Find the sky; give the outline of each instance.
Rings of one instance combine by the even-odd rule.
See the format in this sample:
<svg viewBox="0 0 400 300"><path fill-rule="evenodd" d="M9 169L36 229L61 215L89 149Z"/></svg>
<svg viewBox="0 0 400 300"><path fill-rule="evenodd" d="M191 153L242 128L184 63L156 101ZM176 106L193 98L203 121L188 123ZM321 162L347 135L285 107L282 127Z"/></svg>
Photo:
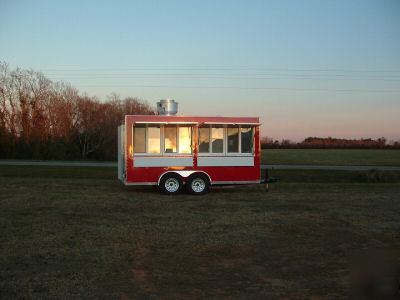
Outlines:
<svg viewBox="0 0 400 300"><path fill-rule="evenodd" d="M112 93L140 98L154 105L159 99L172 98L179 102L179 113L188 115L259 116L262 123L262 135L278 139L301 140L309 136L354 138L385 137L391 140L400 140L400 1L396 0L295 0L257 1L76 1L26 1L0 0L0 60L8 63L12 68L18 67L40 71L52 80L69 82L83 93L105 100Z"/></svg>

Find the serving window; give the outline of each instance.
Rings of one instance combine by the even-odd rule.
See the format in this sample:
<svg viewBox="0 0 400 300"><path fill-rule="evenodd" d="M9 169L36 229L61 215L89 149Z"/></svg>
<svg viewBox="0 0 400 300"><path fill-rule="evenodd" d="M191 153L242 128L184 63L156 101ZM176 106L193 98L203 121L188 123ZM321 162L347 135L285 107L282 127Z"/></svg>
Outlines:
<svg viewBox="0 0 400 300"><path fill-rule="evenodd" d="M149 126L147 129L147 151L148 153L157 154L161 153L160 140L161 134L161 130L160 126Z"/></svg>
<svg viewBox="0 0 400 300"><path fill-rule="evenodd" d="M210 124L212 125L206 125L199 127L198 136L198 148L200 154L222 154L226 153L228 155L252 154L254 150L254 126L225 125Z"/></svg>
<svg viewBox="0 0 400 300"><path fill-rule="evenodd" d="M134 129L133 133L134 137L133 139L134 141L134 148L133 148L135 153L146 153L146 126L142 125L138 125L140 126L135 126Z"/></svg>
<svg viewBox="0 0 400 300"><path fill-rule="evenodd" d="M164 127L164 152L167 153L176 153L177 151L177 127L175 126L168 126Z"/></svg>
<svg viewBox="0 0 400 300"><path fill-rule="evenodd" d="M192 154L192 126L184 125L136 124L133 128L133 152L139 154L159 155L178 154ZM242 155L240 154L251 155L254 151L254 126L244 125L232 125L208 124L198 127L198 148L199 154L222 155Z"/></svg>
<svg viewBox="0 0 400 300"><path fill-rule="evenodd" d="M165 125L165 126L149 124L137 124L133 128L133 152L139 154L192 154L192 126Z"/></svg>
<svg viewBox="0 0 400 300"><path fill-rule="evenodd" d="M185 154L189 154L192 153L192 128L188 126L180 126L179 128L178 126L179 148L179 153Z"/></svg>
<svg viewBox="0 0 400 300"><path fill-rule="evenodd" d="M143 125L139 125L134 127L133 134L133 143L134 145L133 149L135 153L142 153L159 154L161 151L160 142L161 130L160 126L154 125L149 126Z"/></svg>
<svg viewBox="0 0 400 300"><path fill-rule="evenodd" d="M242 127L240 128L241 134L240 133L241 141L241 153L252 153L253 151L253 127L248 126L246 127Z"/></svg>
<svg viewBox="0 0 400 300"><path fill-rule="evenodd" d="M199 147L199 153L209 153L210 151L210 126L205 126L207 127L199 127L199 133L198 137L199 137L198 143Z"/></svg>
<svg viewBox="0 0 400 300"><path fill-rule="evenodd" d="M223 153L224 151L224 128L221 126L212 126L211 129L212 142L211 149L212 153Z"/></svg>
<svg viewBox="0 0 400 300"><path fill-rule="evenodd" d="M239 153L239 127L232 126L228 126L227 131L227 149L229 153Z"/></svg>

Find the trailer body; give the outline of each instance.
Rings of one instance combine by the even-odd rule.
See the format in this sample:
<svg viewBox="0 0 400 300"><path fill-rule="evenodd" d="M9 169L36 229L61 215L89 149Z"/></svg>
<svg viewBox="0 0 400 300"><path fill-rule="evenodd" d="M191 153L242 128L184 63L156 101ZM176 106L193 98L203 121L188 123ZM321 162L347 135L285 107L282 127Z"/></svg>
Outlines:
<svg viewBox="0 0 400 300"><path fill-rule="evenodd" d="M241 184L260 183L260 125L258 117L208 117L165 115L126 115L124 124L118 128L118 178L126 185L160 185L164 175L173 173L184 184L195 174L203 174L203 179L208 179L210 185L227 184Z"/></svg>

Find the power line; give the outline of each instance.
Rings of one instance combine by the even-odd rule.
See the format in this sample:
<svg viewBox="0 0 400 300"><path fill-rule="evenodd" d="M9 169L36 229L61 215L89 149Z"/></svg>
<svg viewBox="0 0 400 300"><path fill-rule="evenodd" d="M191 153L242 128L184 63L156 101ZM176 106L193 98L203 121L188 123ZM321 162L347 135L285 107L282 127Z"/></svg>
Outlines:
<svg viewBox="0 0 400 300"><path fill-rule="evenodd" d="M345 81L349 80L364 81L372 80L383 81L399 81L400 77L347 77L343 78L317 77L305 76L283 77L257 77L235 76L224 76L202 75L191 76L187 75L167 76L159 76L144 74L138 75L95 75L91 76L81 75L76 75L72 76L68 75L64 76L58 75L48 75L49 77L57 79L61 79L65 78L70 79L219 79L250 80L286 80L290 79L303 80L317 80L340 81Z"/></svg>
<svg viewBox="0 0 400 300"><path fill-rule="evenodd" d="M138 77L149 78L205 78L238 79L260 79L264 78L269 79L300 79L304 78L309 79L325 79L327 80L339 78L361 80L372 80L377 79L381 80L386 79L400 79L400 75L396 76L390 75L380 75L376 74L370 75L358 75L336 74L293 74L271 73L247 74L212 73L135 73L108 73L86 74L72 73L68 74L46 73L45 76L56 78L129 78L134 78Z"/></svg>
<svg viewBox="0 0 400 300"><path fill-rule="evenodd" d="M232 89L255 90L273 90L296 91L319 91L342 92L354 92L391 93L400 93L400 90L376 90L354 89L336 89L314 88L297 88L275 87L249 87L227 86L174 86L152 85L76 85L82 87L123 87L146 88L165 88L186 89L184 88L193 89Z"/></svg>
<svg viewBox="0 0 400 300"><path fill-rule="evenodd" d="M389 70L377 69L373 70L363 69L351 69L329 68L273 68L251 67L141 67L137 67L117 68L56 68L42 69L42 71L59 72L86 72L109 71L143 71L147 70L154 71L271 71L294 72L338 72L361 73L396 73L400 72L400 70Z"/></svg>
<svg viewBox="0 0 400 300"><path fill-rule="evenodd" d="M240 80L307 80L330 81L373 81L396 82L400 80L400 70L369 70L314 68L305 69L279 68L221 67L128 67L126 68L96 68L88 69L82 68L60 69L48 69L45 75L55 80L60 80L67 79L72 80L131 79L153 80L156 79L176 79L197 80L201 79ZM151 85L111 84L78 84L79 87L107 87L116 88L120 87L143 88L162 88L185 89L224 89L247 90L263 90L294 91L298 92L307 91L339 92L343 93L350 92L375 93L399 93L400 90L382 89L373 89L345 88L341 89L319 88L299 88L277 87L254 87L236 86L203 86L199 85L187 86Z"/></svg>

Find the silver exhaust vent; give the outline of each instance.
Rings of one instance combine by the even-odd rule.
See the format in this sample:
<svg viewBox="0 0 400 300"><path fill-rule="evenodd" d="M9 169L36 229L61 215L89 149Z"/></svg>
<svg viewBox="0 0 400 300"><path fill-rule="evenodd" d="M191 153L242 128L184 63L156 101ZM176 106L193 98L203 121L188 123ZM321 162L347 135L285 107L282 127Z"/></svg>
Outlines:
<svg viewBox="0 0 400 300"><path fill-rule="evenodd" d="M168 115L166 116L176 115L178 111L178 103L171 99L164 99L166 100L161 100L158 102L157 103L157 111L158 115Z"/></svg>

